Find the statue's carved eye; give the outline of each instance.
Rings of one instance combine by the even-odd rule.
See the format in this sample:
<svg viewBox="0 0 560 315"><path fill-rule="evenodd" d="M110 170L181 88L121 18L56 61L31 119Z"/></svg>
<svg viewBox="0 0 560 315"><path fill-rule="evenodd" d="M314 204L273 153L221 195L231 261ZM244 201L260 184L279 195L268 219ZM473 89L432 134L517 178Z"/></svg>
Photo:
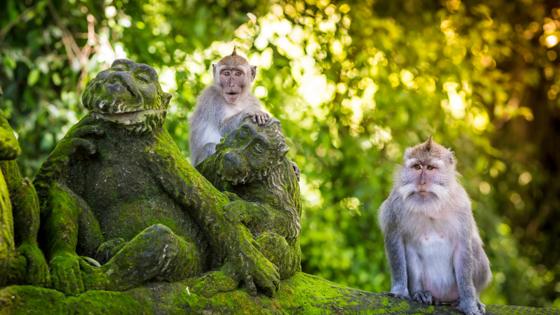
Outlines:
<svg viewBox="0 0 560 315"><path fill-rule="evenodd" d="M140 73L135 76L141 81L146 83L150 82L150 79L148 75L144 73Z"/></svg>
<svg viewBox="0 0 560 315"><path fill-rule="evenodd" d="M254 144L253 149L258 153L263 153L264 151L264 149L261 143L259 142L258 142Z"/></svg>
<svg viewBox="0 0 560 315"><path fill-rule="evenodd" d="M121 64L117 64L112 67L114 71L127 71L127 69L125 65Z"/></svg>
<svg viewBox="0 0 560 315"><path fill-rule="evenodd" d="M245 125L241 127L239 131L239 136L243 138L246 138L252 134L250 127L246 125Z"/></svg>

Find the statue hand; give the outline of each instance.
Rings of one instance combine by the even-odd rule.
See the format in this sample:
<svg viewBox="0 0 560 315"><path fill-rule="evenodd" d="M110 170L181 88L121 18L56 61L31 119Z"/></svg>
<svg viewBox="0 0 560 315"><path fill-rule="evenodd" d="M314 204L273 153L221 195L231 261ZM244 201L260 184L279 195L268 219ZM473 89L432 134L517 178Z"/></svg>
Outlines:
<svg viewBox="0 0 560 315"><path fill-rule="evenodd" d="M74 132L73 136L70 140L70 154L78 154L84 156L89 156L93 155L97 152L97 148L92 138L98 138L102 137L106 134L103 129L96 125L85 125L80 127Z"/></svg>
<svg viewBox="0 0 560 315"><path fill-rule="evenodd" d="M252 295L256 295L258 289L267 295L273 297L279 287L280 277L277 267L268 260L263 255L258 249L258 244L253 240L252 235L242 234L245 238L237 241L238 247L228 258L231 263L235 275L238 280L242 281Z"/></svg>
<svg viewBox="0 0 560 315"><path fill-rule="evenodd" d="M249 204L248 202L240 199L229 202L223 209L226 219L234 224L239 223L246 225L250 223L252 219L252 216L248 208Z"/></svg>
<svg viewBox="0 0 560 315"><path fill-rule="evenodd" d="M18 247L18 251L25 257L27 261L26 278L26 282L32 284L42 286L50 286L50 278L49 269L43 254L36 244L23 243Z"/></svg>
<svg viewBox="0 0 560 315"><path fill-rule="evenodd" d="M95 256L98 261L102 264L105 264L111 258L121 249L126 245L126 241L122 238L116 238L107 241L103 243L97 248Z"/></svg>
<svg viewBox="0 0 560 315"><path fill-rule="evenodd" d="M67 294L71 294L72 295L80 293L84 291L84 285L80 268L80 262L81 258L75 253L63 252L54 256L50 261L51 275L54 288Z"/></svg>

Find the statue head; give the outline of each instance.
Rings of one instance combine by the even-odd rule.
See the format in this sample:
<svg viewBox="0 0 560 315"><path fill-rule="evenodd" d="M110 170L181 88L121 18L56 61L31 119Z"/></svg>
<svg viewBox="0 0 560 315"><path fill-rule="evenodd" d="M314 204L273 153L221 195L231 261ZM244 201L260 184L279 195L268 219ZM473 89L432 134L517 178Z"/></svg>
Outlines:
<svg viewBox="0 0 560 315"><path fill-rule="evenodd" d="M252 122L251 117L246 117L240 127L225 137L221 143L217 145L216 150L219 154L223 154L222 165L216 170L223 179L235 185L260 180L269 175L272 169L279 166L286 158L288 147L282 134L279 121L275 119L270 119L265 125L260 126Z"/></svg>
<svg viewBox="0 0 560 315"><path fill-rule="evenodd" d="M124 59L119 59L114 61L110 68L101 72L92 80L88 84L82 96L82 103L93 114L94 118L110 121L134 131L142 132L160 127L163 123L171 95L162 91L156 71L150 66Z"/></svg>

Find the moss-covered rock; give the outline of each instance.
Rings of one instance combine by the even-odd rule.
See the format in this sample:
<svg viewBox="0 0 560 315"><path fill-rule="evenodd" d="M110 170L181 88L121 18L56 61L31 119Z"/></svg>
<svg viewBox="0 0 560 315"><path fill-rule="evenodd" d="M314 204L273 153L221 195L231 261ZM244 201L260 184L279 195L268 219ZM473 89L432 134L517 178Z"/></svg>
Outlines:
<svg viewBox="0 0 560 315"><path fill-rule="evenodd" d="M200 278L171 283L156 283L122 292L113 292L92 290L80 295L67 297L55 290L29 286L13 286L0 289L0 314L172 314L353 314L460 314L450 306L427 306L391 297L383 293L373 293L345 287L305 273L297 273L293 277L282 282L277 294L273 299L263 295L253 296L244 290L238 290L216 294L210 297L205 297L203 292L199 291L196 285ZM486 314L559 314L559 310L527 307L488 305Z"/></svg>

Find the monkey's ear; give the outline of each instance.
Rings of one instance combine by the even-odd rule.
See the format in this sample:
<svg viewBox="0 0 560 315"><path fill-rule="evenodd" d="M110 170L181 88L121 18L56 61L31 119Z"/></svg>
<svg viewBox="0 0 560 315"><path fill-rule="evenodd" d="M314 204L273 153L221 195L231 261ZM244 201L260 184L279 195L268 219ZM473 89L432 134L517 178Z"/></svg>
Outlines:
<svg viewBox="0 0 560 315"><path fill-rule="evenodd" d="M256 76L256 72L257 66L250 65L252 66L250 66L251 68L251 75L252 81L254 80Z"/></svg>
<svg viewBox="0 0 560 315"><path fill-rule="evenodd" d="M449 152L446 158L447 158L447 162L451 165L454 165L456 161L455 158L453 151L449 148L448 150Z"/></svg>
<svg viewBox="0 0 560 315"><path fill-rule="evenodd" d="M408 159L412 151L412 149L411 148L407 148L404 153L404 158L405 160Z"/></svg>
<svg viewBox="0 0 560 315"><path fill-rule="evenodd" d="M165 107L167 107L169 103L171 98L172 98L172 95L170 93L162 92L162 101Z"/></svg>

